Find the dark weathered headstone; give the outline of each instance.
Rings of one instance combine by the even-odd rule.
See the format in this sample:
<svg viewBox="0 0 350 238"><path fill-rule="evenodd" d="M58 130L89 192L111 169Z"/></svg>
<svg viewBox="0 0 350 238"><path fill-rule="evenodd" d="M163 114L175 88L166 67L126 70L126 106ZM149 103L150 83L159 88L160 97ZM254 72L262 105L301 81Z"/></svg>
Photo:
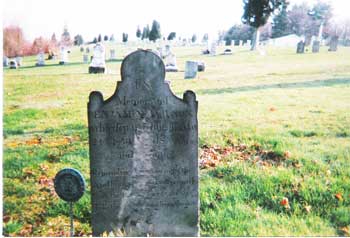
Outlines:
<svg viewBox="0 0 350 238"><path fill-rule="evenodd" d="M15 60L11 60L9 64L9 68L12 69L17 69L18 67L17 62Z"/></svg>
<svg viewBox="0 0 350 238"><path fill-rule="evenodd" d="M205 70L205 63L203 62L197 62L198 68L198 72L204 72Z"/></svg>
<svg viewBox="0 0 350 238"><path fill-rule="evenodd" d="M301 40L302 41L298 42L297 47L297 54L303 54L305 51L305 43Z"/></svg>
<svg viewBox="0 0 350 238"><path fill-rule="evenodd" d="M336 36L334 36L331 38L329 51L333 52L337 51L338 45L338 39L340 39Z"/></svg>
<svg viewBox="0 0 350 238"><path fill-rule="evenodd" d="M320 41L315 40L314 42L313 40L312 49L313 54L314 53L318 53L320 49Z"/></svg>
<svg viewBox="0 0 350 238"><path fill-rule="evenodd" d="M195 94L190 91L185 92L183 99L176 97L171 91L168 84L164 82L165 74L165 67L161 58L150 51L144 50L137 50L126 57L122 63L121 70L122 81L118 82L116 91L109 99L105 100L100 92L92 92L89 99L88 110L92 212L92 224L93 236L98 236L104 233L123 231L127 236L197 236L199 231L198 220L199 215L198 180L198 138L197 103Z"/></svg>

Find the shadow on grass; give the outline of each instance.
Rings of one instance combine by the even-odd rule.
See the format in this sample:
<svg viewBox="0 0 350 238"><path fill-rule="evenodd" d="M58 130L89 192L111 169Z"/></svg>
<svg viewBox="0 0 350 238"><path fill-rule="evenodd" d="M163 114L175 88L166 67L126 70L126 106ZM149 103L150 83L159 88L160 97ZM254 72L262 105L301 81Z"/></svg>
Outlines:
<svg viewBox="0 0 350 238"><path fill-rule="evenodd" d="M345 84L350 84L350 79L330 79L326 80L319 80L309 81L290 83L268 84L257 85L251 86L245 86L233 88L229 88L209 89L197 90L196 93L199 94L214 94L231 93L249 91L253 91L267 89L289 88L305 88L320 87L324 87Z"/></svg>

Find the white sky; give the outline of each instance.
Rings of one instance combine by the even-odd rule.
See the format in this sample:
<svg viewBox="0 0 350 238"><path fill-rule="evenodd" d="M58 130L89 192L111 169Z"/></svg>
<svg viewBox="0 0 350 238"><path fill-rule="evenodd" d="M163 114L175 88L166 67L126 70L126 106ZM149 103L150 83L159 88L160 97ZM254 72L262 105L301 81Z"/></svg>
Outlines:
<svg viewBox="0 0 350 238"><path fill-rule="evenodd" d="M100 0L96 1L80 0L5 0L3 3L3 25L13 24L20 25L24 31L27 39L32 40L36 37L40 36L49 37L55 32L58 39L62 33L64 24L67 24L71 36L82 33L84 40L91 40L99 34L110 36L113 32L117 41L120 41L122 32L128 32L129 38L134 40L137 26L140 25L141 31L144 24L151 24L153 19L159 20L162 33L166 38L170 31L175 31L177 36L187 37L191 37L194 32L200 40L204 33L208 33L215 36L219 30L226 30L234 24L239 23L242 15L242 0L165 0ZM328 0L333 6L335 15L339 18L344 18L349 17L350 0ZM290 0L291 3L300 3L304 0ZM310 5L317 0L306 0Z"/></svg>

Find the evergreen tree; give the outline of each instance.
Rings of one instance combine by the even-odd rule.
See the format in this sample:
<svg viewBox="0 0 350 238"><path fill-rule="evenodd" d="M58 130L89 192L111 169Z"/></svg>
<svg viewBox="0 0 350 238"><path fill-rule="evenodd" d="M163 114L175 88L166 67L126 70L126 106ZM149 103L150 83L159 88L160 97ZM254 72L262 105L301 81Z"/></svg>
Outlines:
<svg viewBox="0 0 350 238"><path fill-rule="evenodd" d="M110 41L114 42L115 41L114 34L112 34L109 39Z"/></svg>
<svg viewBox="0 0 350 238"><path fill-rule="evenodd" d="M97 42L97 38L95 37L92 42L92 43L96 44Z"/></svg>
<svg viewBox="0 0 350 238"><path fill-rule="evenodd" d="M207 33L206 32L203 36L202 41L204 43L208 42L208 38L209 38Z"/></svg>
<svg viewBox="0 0 350 238"><path fill-rule="evenodd" d="M252 26L255 30L254 37L253 35L251 50L256 50L257 46L259 42L260 34L260 27L264 26L267 22L270 16L275 10L280 9L282 3L286 1L287 0L243 0L244 6L244 13L242 17L242 22L245 24Z"/></svg>
<svg viewBox="0 0 350 238"><path fill-rule="evenodd" d="M289 22L287 12L287 8L289 4L288 2L283 2L282 4L281 11L273 18L272 33L272 38L276 38L284 36L291 34L291 30L289 26Z"/></svg>
<svg viewBox="0 0 350 238"><path fill-rule="evenodd" d="M149 29L149 25L147 25L147 26L143 28L143 30L141 38L142 40L150 38L149 37L149 31L150 33Z"/></svg>
<svg viewBox="0 0 350 238"><path fill-rule="evenodd" d="M103 41L102 40L101 34L100 33L97 40L99 42Z"/></svg>
<svg viewBox="0 0 350 238"><path fill-rule="evenodd" d="M84 41L81 35L79 35L79 34L75 36L74 39L74 45L81 45L85 42Z"/></svg>
<svg viewBox="0 0 350 238"><path fill-rule="evenodd" d="M140 31L139 25L136 32L136 37L139 38L142 36L141 29Z"/></svg>
<svg viewBox="0 0 350 238"><path fill-rule="evenodd" d="M104 41L108 41L108 36L106 34L104 37Z"/></svg>
<svg viewBox="0 0 350 238"><path fill-rule="evenodd" d="M169 40L172 40L176 38L176 32L172 32L168 35L167 40L171 41Z"/></svg>
<svg viewBox="0 0 350 238"><path fill-rule="evenodd" d="M195 35L194 33L191 39L192 43L195 43L197 39L196 33Z"/></svg>
<svg viewBox="0 0 350 238"><path fill-rule="evenodd" d="M122 36L122 40L124 43L128 41L128 34L127 33L123 33Z"/></svg>
<svg viewBox="0 0 350 238"><path fill-rule="evenodd" d="M151 31L149 33L149 40L154 42L158 39L160 39L161 35L160 30L160 26L159 21L158 23L155 19L152 24Z"/></svg>

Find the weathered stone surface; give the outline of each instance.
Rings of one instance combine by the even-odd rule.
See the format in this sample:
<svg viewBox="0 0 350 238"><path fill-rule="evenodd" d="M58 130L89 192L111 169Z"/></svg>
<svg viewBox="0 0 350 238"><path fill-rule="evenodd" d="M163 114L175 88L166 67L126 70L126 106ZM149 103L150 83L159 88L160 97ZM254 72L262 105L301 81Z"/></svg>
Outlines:
<svg viewBox="0 0 350 238"><path fill-rule="evenodd" d="M94 236L98 236L105 232L115 232L119 229L125 231L128 236L197 236L199 231L198 222L199 213L198 182L198 136L197 103L195 94L190 91L185 92L183 99L178 98L171 92L168 84L164 82L165 74L165 68L161 58L150 51L139 50L130 54L124 59L121 69L122 81L117 83L117 88L113 96L104 101L101 92L92 92L89 99L88 108L92 210L92 227Z"/></svg>
<svg viewBox="0 0 350 238"><path fill-rule="evenodd" d="M338 48L338 43L339 37L335 36L334 36L331 38L329 50L327 51L336 52Z"/></svg>
<svg viewBox="0 0 350 238"><path fill-rule="evenodd" d="M45 54L42 52L40 52L37 57L37 61L36 66L45 66Z"/></svg>
<svg viewBox="0 0 350 238"><path fill-rule="evenodd" d="M305 51L305 43L303 41L299 41L301 42L298 42L297 47L297 53L300 54L304 53Z"/></svg>
<svg viewBox="0 0 350 238"><path fill-rule="evenodd" d="M313 40L312 51L314 53L318 53L320 49L320 41L315 40L314 42Z"/></svg>
<svg viewBox="0 0 350 238"><path fill-rule="evenodd" d="M198 63L194 61L186 61L185 68L185 79L191 79L196 77L198 69Z"/></svg>

